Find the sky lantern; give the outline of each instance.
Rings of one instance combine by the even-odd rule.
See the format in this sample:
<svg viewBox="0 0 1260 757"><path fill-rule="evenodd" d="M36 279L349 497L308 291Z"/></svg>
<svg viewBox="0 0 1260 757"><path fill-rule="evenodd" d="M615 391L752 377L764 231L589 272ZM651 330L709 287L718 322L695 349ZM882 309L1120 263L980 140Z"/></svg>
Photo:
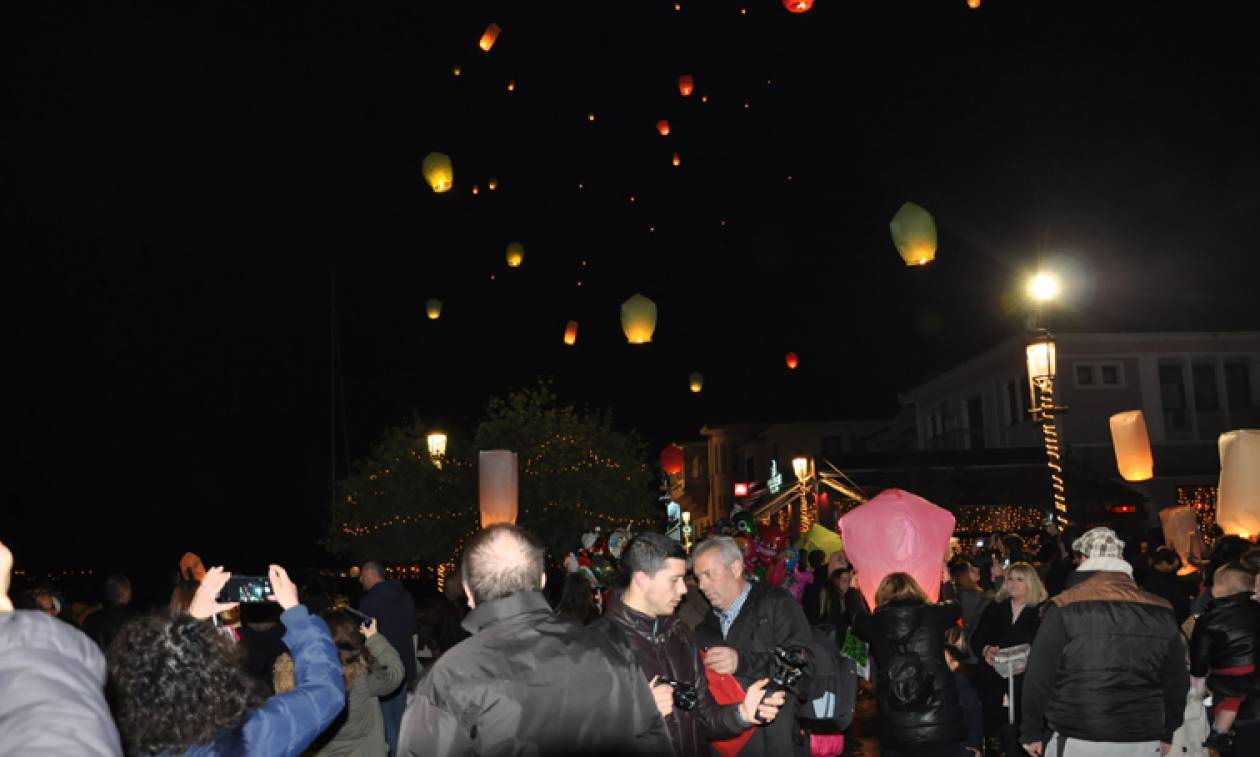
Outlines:
<svg viewBox="0 0 1260 757"><path fill-rule="evenodd" d="M1160 510L1159 515L1166 544L1176 551L1185 568L1192 566L1192 561L1200 561L1207 549L1199 529L1195 509L1189 504L1172 507L1167 507Z"/></svg>
<svg viewBox="0 0 1260 757"><path fill-rule="evenodd" d="M814 0L783 0L784 7L790 12L796 14L801 14L809 11L814 4Z"/></svg>
<svg viewBox="0 0 1260 757"><path fill-rule="evenodd" d="M425 308L427 317L431 320L436 320L440 317L442 309L442 301L433 297L427 301Z"/></svg>
<svg viewBox="0 0 1260 757"><path fill-rule="evenodd" d="M657 315L657 308L655 303L643 295L638 292L621 305L621 320L623 331L630 344L641 344L650 343L656 327Z"/></svg>
<svg viewBox="0 0 1260 757"><path fill-rule="evenodd" d="M1226 534L1238 535L1247 538L1260 532L1260 429L1240 429L1221 434L1218 441L1221 469L1218 487L1216 521Z"/></svg>
<svg viewBox="0 0 1260 757"><path fill-rule="evenodd" d="M692 75L684 74L679 77L678 84L680 94L685 97L691 95L694 90L694 81Z"/></svg>
<svg viewBox="0 0 1260 757"><path fill-rule="evenodd" d="M663 470L670 475L675 475L681 473L684 467L684 450L679 446L675 444L671 444L663 449L660 456L660 459Z"/></svg>
<svg viewBox="0 0 1260 757"><path fill-rule="evenodd" d="M680 166L681 160L680 153L674 152L672 156L672 165L676 167Z"/></svg>
<svg viewBox="0 0 1260 757"><path fill-rule="evenodd" d="M979 8L981 4L981 0L967 0L967 4L969 8L974 10Z"/></svg>
<svg viewBox="0 0 1260 757"><path fill-rule="evenodd" d="M1133 410L1115 414L1110 417L1110 427L1118 471L1124 480L1134 482L1146 481L1153 478L1153 460L1146 423L1142 410Z"/></svg>
<svg viewBox="0 0 1260 757"><path fill-rule="evenodd" d="M955 523L955 517L947 511L922 498L903 490L892 488L885 491L841 517L838 525L846 554L854 569L859 588L871 608L875 609L875 594L881 581L892 572L904 572L913 576L927 595L929 603L937 601L941 584L942 569Z"/></svg>
<svg viewBox="0 0 1260 757"><path fill-rule="evenodd" d="M516 523L518 507L518 457L516 453L508 450L483 450L479 452L478 467L480 515L482 528L501 523Z"/></svg>
<svg viewBox="0 0 1260 757"><path fill-rule="evenodd" d="M788 369L795 370L799 364L799 358L795 352L790 352L785 355L785 363Z"/></svg>
<svg viewBox="0 0 1260 757"><path fill-rule="evenodd" d="M577 337L578 327L578 321L570 320L567 324L565 329L563 338L564 344L571 346L575 345Z"/></svg>
<svg viewBox="0 0 1260 757"><path fill-rule="evenodd" d="M505 256L507 265L512 268L516 268L520 267L523 261L525 253L523 245L519 242L513 242L507 245Z"/></svg>
<svg viewBox="0 0 1260 757"><path fill-rule="evenodd" d="M933 216L922 207L912 202L905 202L889 223L892 239L907 266L921 266L929 264L934 260L937 247L937 233Z"/></svg>
<svg viewBox="0 0 1260 757"><path fill-rule="evenodd" d="M702 374L698 372L692 372L689 377L689 388L692 393L699 393L703 390L704 378Z"/></svg>
<svg viewBox="0 0 1260 757"><path fill-rule="evenodd" d="M450 157L440 152L431 152L424 159L422 163L422 172L426 181L436 194L449 191L453 185L453 169Z"/></svg>
<svg viewBox="0 0 1260 757"><path fill-rule="evenodd" d="M491 22L480 37L479 44L480 49L488 53L494 45L502 29L495 23Z"/></svg>
<svg viewBox="0 0 1260 757"><path fill-rule="evenodd" d="M487 186L490 191L496 190L498 186L497 178L492 177L487 181Z"/></svg>
<svg viewBox="0 0 1260 757"><path fill-rule="evenodd" d="M659 134L664 137L669 135L671 130L668 120L662 119L657 122L656 128Z"/></svg>

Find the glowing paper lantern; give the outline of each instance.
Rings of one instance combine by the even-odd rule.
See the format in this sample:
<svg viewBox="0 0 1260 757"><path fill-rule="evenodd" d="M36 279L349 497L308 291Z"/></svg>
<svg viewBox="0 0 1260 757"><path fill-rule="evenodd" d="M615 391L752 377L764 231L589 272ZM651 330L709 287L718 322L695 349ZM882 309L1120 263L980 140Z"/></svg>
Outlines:
<svg viewBox="0 0 1260 757"><path fill-rule="evenodd" d="M687 74L679 76L678 85L680 93L684 97L689 96L694 92L694 81L692 76Z"/></svg>
<svg viewBox="0 0 1260 757"><path fill-rule="evenodd" d="M573 346L576 342L578 327L578 322L572 320L567 323L564 333L563 341L566 345Z"/></svg>
<svg viewBox="0 0 1260 757"><path fill-rule="evenodd" d="M518 457L516 453L508 450L484 450L479 452L478 468L481 523L483 528L500 523L516 523L518 507Z"/></svg>
<svg viewBox="0 0 1260 757"><path fill-rule="evenodd" d="M937 233L933 216L922 207L912 202L905 202L889 223L893 241L907 266L920 266L929 264L934 260L937 247Z"/></svg>
<svg viewBox="0 0 1260 757"><path fill-rule="evenodd" d="M442 309L442 301L435 298L427 301L426 306L426 315L431 320L436 320L440 317Z"/></svg>
<svg viewBox="0 0 1260 757"><path fill-rule="evenodd" d="M979 8L981 4L981 0L967 0L967 4L969 8L974 10Z"/></svg>
<svg viewBox="0 0 1260 757"><path fill-rule="evenodd" d="M665 472L671 475L675 475L683 472L684 462L684 452L682 448L675 444L671 444L663 449L660 456L661 465Z"/></svg>
<svg viewBox="0 0 1260 757"><path fill-rule="evenodd" d="M488 189L492 191L496 190L498 186L497 178L492 177L488 180L487 185Z"/></svg>
<svg viewBox="0 0 1260 757"><path fill-rule="evenodd" d="M788 369L792 369L793 370L797 368L799 364L799 359L795 352L790 352L785 355L785 363Z"/></svg>
<svg viewBox="0 0 1260 757"><path fill-rule="evenodd" d="M449 191L453 185L453 169L450 157L440 152L432 152L425 157L422 164L422 172L426 181L435 193L441 193Z"/></svg>
<svg viewBox="0 0 1260 757"><path fill-rule="evenodd" d="M674 152L672 158L672 165L676 167L680 165L681 161L680 155L678 152Z"/></svg>
<svg viewBox="0 0 1260 757"><path fill-rule="evenodd" d="M641 344L650 343L655 330L657 318L657 309L655 303L641 294L636 293L621 305L621 324L627 340L632 344Z"/></svg>
<svg viewBox="0 0 1260 757"><path fill-rule="evenodd" d="M1199 529L1195 511L1189 504L1161 509L1159 514L1166 544L1176 551L1185 567L1191 565L1191 560L1200 560L1206 548Z"/></svg>
<svg viewBox="0 0 1260 757"><path fill-rule="evenodd" d="M524 258L524 248L522 244L518 242L514 242L507 245L505 256L507 265L512 268L520 267Z"/></svg>
<svg viewBox="0 0 1260 757"><path fill-rule="evenodd" d="M1153 476L1153 459L1146 424L1142 410L1134 410L1115 414L1110 417L1110 427L1118 470L1124 480L1134 482L1150 480Z"/></svg>
<svg viewBox="0 0 1260 757"><path fill-rule="evenodd" d="M488 53L494 45L502 29L496 24L492 22L486 28L479 40L479 48Z"/></svg>
<svg viewBox="0 0 1260 757"><path fill-rule="evenodd" d="M887 489L877 496L847 513L838 521L846 555L856 571L858 586L870 606L875 607L875 594L881 581L892 572L904 572L914 577L933 603L938 599L944 560L949 550L949 541L956 521L952 514L920 497L899 489Z"/></svg>
<svg viewBox="0 0 1260 757"><path fill-rule="evenodd" d="M689 388L692 393L699 393L702 391L704 383L704 379L702 374L698 372L692 372L689 377Z"/></svg>
<svg viewBox="0 0 1260 757"><path fill-rule="evenodd" d="M662 136L668 136L671 132L669 121L662 119L657 122L656 126L658 133Z"/></svg>
<svg viewBox="0 0 1260 757"><path fill-rule="evenodd" d="M814 0L783 0L784 7L790 12L796 14L804 13L810 10L814 4Z"/></svg>
<svg viewBox="0 0 1260 757"><path fill-rule="evenodd" d="M1221 467L1217 496L1217 512L1216 521L1226 534L1234 534L1247 538L1260 532L1260 429L1243 429L1226 432L1219 437L1218 445Z"/></svg>

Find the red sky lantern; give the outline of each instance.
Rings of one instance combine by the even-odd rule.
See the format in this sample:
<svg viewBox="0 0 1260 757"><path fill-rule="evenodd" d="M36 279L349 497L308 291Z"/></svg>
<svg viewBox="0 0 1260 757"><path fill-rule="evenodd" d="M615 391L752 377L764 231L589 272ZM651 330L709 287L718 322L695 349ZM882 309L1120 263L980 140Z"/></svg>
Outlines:
<svg viewBox="0 0 1260 757"><path fill-rule="evenodd" d="M656 126L658 133L662 136L668 136L670 133L670 125L668 121L664 119L662 119L657 122Z"/></svg>
<svg viewBox="0 0 1260 757"><path fill-rule="evenodd" d="M672 444L662 450L660 457L662 467L667 474L674 475L678 474L683 471L684 463L684 452L682 448L676 445Z"/></svg>
<svg viewBox="0 0 1260 757"><path fill-rule="evenodd" d="M790 12L796 14L804 13L810 10L814 4L814 0L783 0L784 7ZM976 1L978 5L978 0L974 0Z"/></svg>
<svg viewBox="0 0 1260 757"><path fill-rule="evenodd" d="M679 77L678 84L680 94L685 97L691 95L694 90L694 81L691 75L684 74Z"/></svg>
<svg viewBox="0 0 1260 757"><path fill-rule="evenodd" d="M788 352L785 357L785 363L788 369L796 369L799 364L799 358L795 352Z"/></svg>

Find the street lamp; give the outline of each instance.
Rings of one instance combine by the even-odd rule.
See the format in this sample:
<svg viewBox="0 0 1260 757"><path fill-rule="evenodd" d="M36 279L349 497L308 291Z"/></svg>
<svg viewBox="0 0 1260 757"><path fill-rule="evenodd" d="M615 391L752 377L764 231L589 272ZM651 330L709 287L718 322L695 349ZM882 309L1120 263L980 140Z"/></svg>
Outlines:
<svg viewBox="0 0 1260 757"><path fill-rule="evenodd" d="M815 514L809 506L809 494L813 479L812 467L810 458L806 456L796 456L791 461L794 473L797 479L797 485L800 501L797 533L802 534L809 530L815 519Z"/></svg>
<svg viewBox="0 0 1260 757"><path fill-rule="evenodd" d="M447 435L440 431L432 431L426 435L427 446L430 458L436 468L442 469L442 459L445 454L447 443Z"/></svg>
<svg viewBox="0 0 1260 757"><path fill-rule="evenodd" d="M1052 336L1046 328L1038 328L1026 346L1026 359L1032 406L1029 411L1033 419L1041 423L1051 481L1054 515L1060 527L1066 526L1068 521L1061 453L1056 422L1056 413L1067 410L1054 404L1054 385L1057 371L1056 346ZM1040 305L1057 297L1062 289L1058 277L1051 273L1039 273L1029 281L1028 290L1030 297Z"/></svg>

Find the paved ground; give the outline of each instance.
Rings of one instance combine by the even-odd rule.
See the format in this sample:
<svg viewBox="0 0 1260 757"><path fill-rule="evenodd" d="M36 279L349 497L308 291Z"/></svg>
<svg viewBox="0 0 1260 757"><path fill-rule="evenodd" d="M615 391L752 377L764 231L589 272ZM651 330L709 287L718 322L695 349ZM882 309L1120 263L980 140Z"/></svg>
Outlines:
<svg viewBox="0 0 1260 757"><path fill-rule="evenodd" d="M848 738L846 738L845 757L876 757L880 754L876 726L876 706L873 689L868 683L860 682L853 724Z"/></svg>

